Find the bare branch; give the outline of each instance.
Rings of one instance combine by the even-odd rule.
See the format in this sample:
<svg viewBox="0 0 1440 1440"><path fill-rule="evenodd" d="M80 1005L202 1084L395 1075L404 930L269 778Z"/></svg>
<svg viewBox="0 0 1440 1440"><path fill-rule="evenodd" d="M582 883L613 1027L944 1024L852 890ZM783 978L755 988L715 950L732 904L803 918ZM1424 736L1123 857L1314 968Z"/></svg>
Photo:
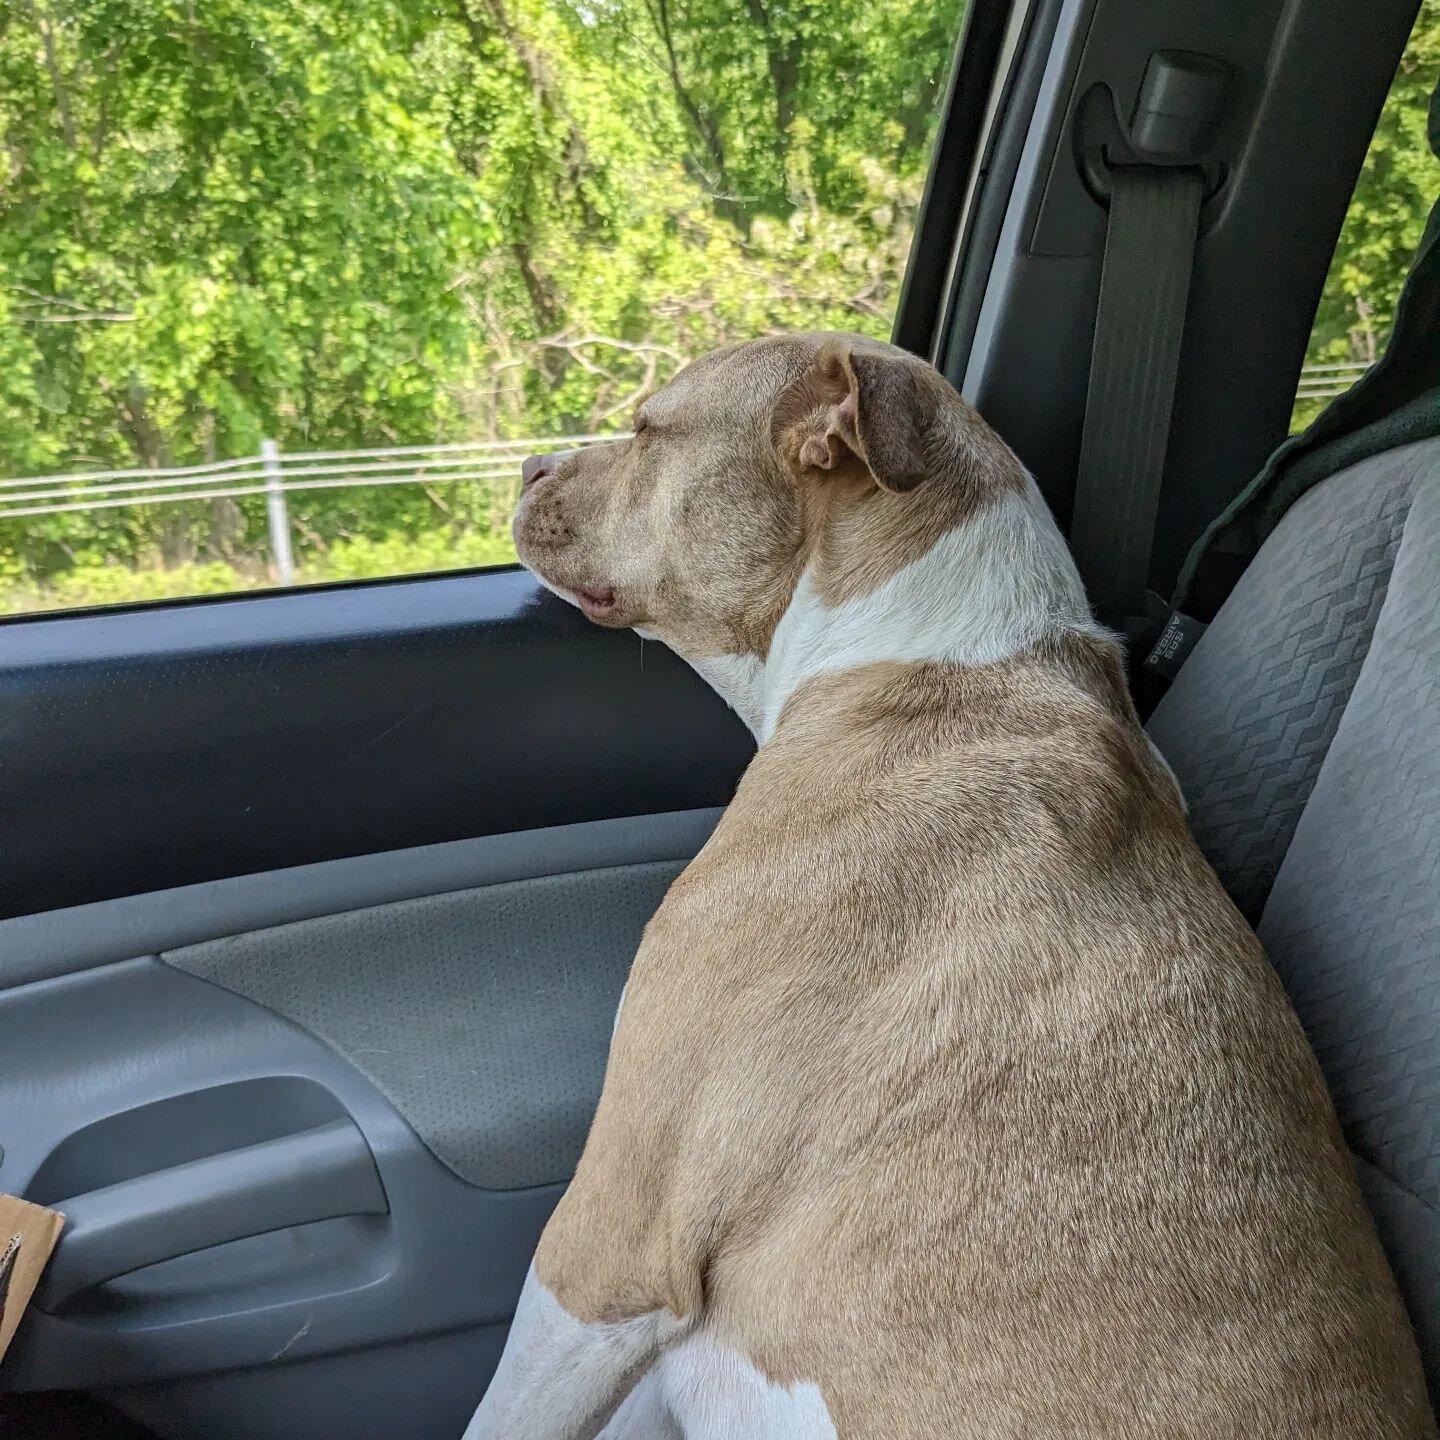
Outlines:
<svg viewBox="0 0 1440 1440"><path fill-rule="evenodd" d="M647 0L647 7L665 50L672 87L683 109L705 147L715 171L714 176L705 176L707 185L715 191L727 190L726 163L723 141L714 122L702 112L682 78L672 30L669 0L656 0L653 5ZM705 167L700 164L699 168L703 176Z"/></svg>
<svg viewBox="0 0 1440 1440"><path fill-rule="evenodd" d="M23 315L16 317L20 324L78 324L94 322L113 323L124 323L133 322L135 318L134 314L121 312L84 312L64 315Z"/></svg>
<svg viewBox="0 0 1440 1440"><path fill-rule="evenodd" d="M657 369L656 357L652 354L647 359L645 374L640 384L629 391L618 401L596 412L592 412L592 427L597 427L617 415L631 412L654 387Z"/></svg>
<svg viewBox="0 0 1440 1440"><path fill-rule="evenodd" d="M77 132L69 101L68 91L59 61L53 28L49 15L34 4L33 0L29 7L32 18L41 36L46 69L50 79L57 112L68 147L73 153L77 148Z"/></svg>
<svg viewBox="0 0 1440 1440"><path fill-rule="evenodd" d="M432 503L444 514L448 517L453 518L453 509L439 496L431 485L423 484L420 489Z"/></svg>
<svg viewBox="0 0 1440 1440"><path fill-rule="evenodd" d="M124 44L123 39L117 36L108 45L100 61L101 77L99 87L100 97L97 120L91 135L90 145L92 161L98 166L101 160L108 135L110 118L110 108L114 93L114 80L117 60Z"/></svg>
<svg viewBox="0 0 1440 1440"><path fill-rule="evenodd" d="M657 353L673 360L677 364L685 364L687 357L673 347L650 341L631 342L599 334L588 334L572 337L560 335L544 337L533 342L536 346L574 351L580 347L601 346L629 353L642 354Z"/></svg>
<svg viewBox="0 0 1440 1440"><path fill-rule="evenodd" d="M113 307L98 308L64 297L50 295L20 283L13 283L7 287L13 292L32 297L17 304L16 311L44 307L59 307L75 313L63 315L32 315L18 314L16 318L21 323L81 323L89 321L120 322L132 322L135 317L132 313L121 311Z"/></svg>

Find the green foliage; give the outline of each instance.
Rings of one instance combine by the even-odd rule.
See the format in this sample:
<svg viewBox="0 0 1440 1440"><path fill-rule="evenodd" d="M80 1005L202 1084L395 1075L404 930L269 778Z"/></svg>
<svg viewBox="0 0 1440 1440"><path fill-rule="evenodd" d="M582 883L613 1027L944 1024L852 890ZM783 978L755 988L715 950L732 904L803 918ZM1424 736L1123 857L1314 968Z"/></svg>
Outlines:
<svg viewBox="0 0 1440 1440"><path fill-rule="evenodd" d="M255 588L260 582L221 563L180 565L169 569L157 568L138 571L113 563L75 566L53 577L43 586L20 584L0 589L0 612L23 612L84 607L219 594Z"/></svg>
<svg viewBox="0 0 1440 1440"><path fill-rule="evenodd" d="M460 568L477 568L509 563L515 559L514 549L508 533L492 534L473 532L458 534L437 529L412 539L391 534L375 540L362 537L335 545L310 566L305 567L299 578L303 582L330 582L363 579L377 576L427 573Z"/></svg>
<svg viewBox="0 0 1440 1440"><path fill-rule="evenodd" d="M817 0L207 0L18 0L0 15L0 477L186 464L253 454L266 436L290 451L502 438L624 427L637 402L696 352L785 327L889 331L963 0L872 0L841 13ZM247 498L30 517L0 523L0 608L88 604L255 587L271 581L263 499ZM1312 360L1365 356L1383 340L1401 275L1440 180L1423 144L1424 103L1440 69L1440 0L1427 0L1361 180L1316 324ZM290 497L297 563L303 579L326 580L491 563L512 558L505 526L514 486L508 482L316 490Z"/></svg>
<svg viewBox="0 0 1440 1440"><path fill-rule="evenodd" d="M269 582L262 575L214 562L137 570L114 563L89 563L69 568L43 585L15 583L0 573L0 614L143 602L253 590ZM516 558L508 534L452 533L438 529L413 540L397 534L339 542L296 574L297 584L336 582L484 567L510 563Z"/></svg>
<svg viewBox="0 0 1440 1440"><path fill-rule="evenodd" d="M654 87L668 87L676 101L677 115L641 103L632 114L651 130L658 152L678 158L725 215L745 229L755 214L786 215L809 198L835 213L854 213L866 195L854 158L864 153L894 174L922 169L961 14L955 0L892 0L839 10L826 0L642 0L642 4L568 0L571 32L603 47L614 62ZM677 117L682 138L679 146L672 138Z"/></svg>
<svg viewBox="0 0 1440 1440"><path fill-rule="evenodd" d="M962 0L878 0L842 23L818 0L442 0L422 6L346 0L18 0L0 29L0 475L188 464L254 453L267 435L293 451L621 428L638 400L695 352L776 327L828 325L887 332ZM248 499L38 516L0 524L0 583L35 598L120 594L128 570L148 572L131 589L155 595L265 580L264 504ZM365 574L411 564L463 564L471 554L502 555L509 487L398 487L312 492L291 500L298 559L308 575Z"/></svg>

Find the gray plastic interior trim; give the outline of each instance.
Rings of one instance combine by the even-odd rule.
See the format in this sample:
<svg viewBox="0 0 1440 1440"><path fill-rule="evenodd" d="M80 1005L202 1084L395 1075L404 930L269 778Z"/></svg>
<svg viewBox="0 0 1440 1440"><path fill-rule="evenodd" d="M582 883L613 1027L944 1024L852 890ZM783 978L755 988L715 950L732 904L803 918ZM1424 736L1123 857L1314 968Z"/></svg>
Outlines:
<svg viewBox="0 0 1440 1440"><path fill-rule="evenodd" d="M387 1344L382 1350L325 1355L297 1365L283 1362L234 1373L209 1374L113 1391L106 1396L117 1409L169 1440L327 1440L459 1440L501 1352L508 1328L501 1324ZM457 1382L457 1376L475 1377L472 1390Z"/></svg>
<svg viewBox="0 0 1440 1440"><path fill-rule="evenodd" d="M1037 194L1054 148L1053 132L1066 116L1061 100L1089 29L1095 0L1068 0L1058 18L1011 192L1012 197ZM967 397L973 398L988 376L991 349L1005 304L1015 279L1031 217L1028 204L1009 204L973 335L945 337L939 367ZM963 351L964 374L959 373Z"/></svg>
<svg viewBox="0 0 1440 1440"><path fill-rule="evenodd" d="M706 809L542 829L287 869L0 922L0 1189L81 1212L90 1199L207 1174L220 1207L248 1184L270 1204L290 1188L245 1167L307 1146L317 1128L338 1138L351 1120L360 1134L329 1158L346 1194L292 1209L282 1228L235 1238L156 1262L96 1285L89 1281L113 1266L88 1264L83 1222L62 1237L53 1265L80 1265L89 1276L58 1313L33 1306L6 1357L0 1391L115 1388L135 1400L176 1376L176 1395L213 1394L225 1371L241 1395L256 1374L280 1384L314 1365L339 1367L357 1396L377 1372L393 1390L396 1366L375 1363L374 1348L412 1337L418 1370L463 1420L485 1388L537 1238L563 1187L556 1184L499 1192L476 1188L445 1166L369 1079L328 1044L261 1006L159 962L156 952L433 897L623 876L682 867L706 841L721 811ZM369 1155L379 1181L356 1204L352 1162ZM281 1434L269 1420L238 1411L233 1435ZM450 1367L440 1381L429 1358L438 1343ZM314 1423L346 1399L310 1409ZM608 1038L612 1003L595 1020ZM192 1434L182 1419L159 1433ZM130 1259L160 1254L146 1242ZM416 1421L416 1437L442 1433ZM451 1344L468 1359L456 1369ZM358 1429L321 1424L325 1434Z"/></svg>
<svg viewBox="0 0 1440 1440"><path fill-rule="evenodd" d="M589 822L478 838L345 859L227 879L0 921L0 990L262 928L393 902L545 876L661 861L689 860L707 839L722 812L715 808Z"/></svg>
<svg viewBox="0 0 1440 1440"><path fill-rule="evenodd" d="M396 1110L356 1068L298 1027L237 996L145 957L136 959L0 993L0 1189L30 1195L58 1141L88 1134L97 1176L116 1173L104 1160L109 1137L134 1136L129 1114L174 1130L172 1154L214 1154L207 1126L175 1121L174 1097L194 1097L220 1119L260 1081L272 1087L272 1104L287 1109L278 1080L289 1077L292 1108L275 1122L312 1127L317 1085L360 1130L383 1189L387 1210L299 1225L162 1262L78 1296L58 1315L32 1306L0 1368L0 1391L148 1386L167 1378L263 1368L291 1371L318 1357L368 1351L362 1363L392 1376L371 1347L467 1330L475 1335L473 1369L449 1380L457 1407L474 1407L485 1387L499 1344L483 1338L489 1326L502 1336L542 1227L563 1186L496 1194L467 1185L433 1157ZM361 1433L323 1423L325 1400L312 1397L310 1434ZM281 1433L251 1414L248 1437ZM200 1422L175 1434L213 1433ZM53 1263L61 1262L68 1239L63 1233Z"/></svg>
<svg viewBox="0 0 1440 1440"><path fill-rule="evenodd" d="M387 1203L368 1147L354 1122L344 1119L286 1136L200 1159L59 1202L67 1223L63 1243L47 1270L35 1301L44 1310L57 1310L76 1295L143 1267L276 1230L344 1216L386 1213Z"/></svg>
<svg viewBox="0 0 1440 1440"><path fill-rule="evenodd" d="M985 114L970 169L964 178L965 194L951 246L941 293L940 313L949 313L969 234L973 226L975 201L982 181L993 168L998 126L1013 95L1017 77L1017 57L1022 41L1030 30L1041 0L1018 0L1009 11L1003 42L987 97ZM937 326L927 356L937 368L942 368L946 347L954 343L945 326Z"/></svg>
<svg viewBox="0 0 1440 1440"><path fill-rule="evenodd" d="M611 1037L612 1016L645 928L686 861L676 859L539 877L353 910L161 952L163 962L246 997L324 1040L376 1084L437 1156L468 1182L490 1189L511 1190L564 1181L574 1172L600 1091Z"/></svg>

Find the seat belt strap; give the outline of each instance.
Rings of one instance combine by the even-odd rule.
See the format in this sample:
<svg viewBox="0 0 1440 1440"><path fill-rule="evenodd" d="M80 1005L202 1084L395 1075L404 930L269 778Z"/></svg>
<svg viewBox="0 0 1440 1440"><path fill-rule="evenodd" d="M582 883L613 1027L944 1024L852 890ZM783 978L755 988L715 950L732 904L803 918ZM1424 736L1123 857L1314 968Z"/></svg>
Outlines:
<svg viewBox="0 0 1440 1440"><path fill-rule="evenodd" d="M1204 187L1198 168L1125 165L1108 168L1110 203L1070 537L1075 558L1100 618L1112 624L1138 611L1145 595Z"/></svg>

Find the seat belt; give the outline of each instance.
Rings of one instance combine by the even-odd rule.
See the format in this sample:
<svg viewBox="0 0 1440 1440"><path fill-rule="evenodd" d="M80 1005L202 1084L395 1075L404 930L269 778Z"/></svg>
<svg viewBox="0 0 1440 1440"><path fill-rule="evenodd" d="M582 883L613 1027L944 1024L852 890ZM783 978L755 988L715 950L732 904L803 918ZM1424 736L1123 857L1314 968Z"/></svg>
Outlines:
<svg viewBox="0 0 1440 1440"><path fill-rule="evenodd" d="M1070 538L1076 560L1100 619L1115 625L1145 614L1148 573L1205 181L1197 168L1133 164L1108 167L1109 211Z"/></svg>
<svg viewBox="0 0 1440 1440"><path fill-rule="evenodd" d="M1104 84L1092 88L1092 116L1108 112L1099 132L1082 128L1081 164L1094 194L1108 202L1108 218L1070 536L1072 548L1100 619L1125 629L1134 661L1144 657L1158 634L1166 636L1165 657L1176 669L1193 641L1166 623L1168 606L1146 591L1193 265L1207 181L1203 160L1216 140L1230 83L1229 66L1214 57L1190 51L1158 50L1150 55L1128 127L1120 122L1113 94ZM1216 184L1224 173L1211 168Z"/></svg>

